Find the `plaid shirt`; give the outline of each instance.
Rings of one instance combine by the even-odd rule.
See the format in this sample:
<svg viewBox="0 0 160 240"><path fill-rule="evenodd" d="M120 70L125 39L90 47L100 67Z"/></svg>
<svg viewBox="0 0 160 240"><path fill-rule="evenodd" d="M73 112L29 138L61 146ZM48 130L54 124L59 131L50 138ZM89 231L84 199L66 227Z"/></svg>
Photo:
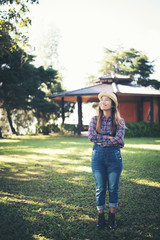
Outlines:
<svg viewBox="0 0 160 240"><path fill-rule="evenodd" d="M118 125L117 129L115 137L114 136L111 140L107 137L112 135L111 130L112 121L111 117L105 118L104 114L102 117L101 130L100 134L96 132L96 128L97 116L93 117L90 122L88 133L88 136L89 140L95 143L101 143L101 146L104 147L117 147L121 148L124 147L124 142L125 126L125 122L123 118L121 118L123 125L123 126Z"/></svg>

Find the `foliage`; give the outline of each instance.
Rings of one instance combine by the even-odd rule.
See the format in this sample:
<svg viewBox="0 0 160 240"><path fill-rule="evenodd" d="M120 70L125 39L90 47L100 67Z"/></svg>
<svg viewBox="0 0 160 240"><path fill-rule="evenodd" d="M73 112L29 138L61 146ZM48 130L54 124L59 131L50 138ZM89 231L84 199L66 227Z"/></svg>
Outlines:
<svg viewBox="0 0 160 240"><path fill-rule="evenodd" d="M28 42L28 38L26 35L26 31L27 27L31 25L31 20L28 15L29 11L28 4L38 3L38 0L22 0L24 1L18 0L0 0L0 5L6 7L1 7L0 14L0 31L5 32L7 32L12 35L12 39L13 38L15 43L20 45L24 48ZM2 47L1 51L5 50ZM25 34L23 33L24 31L25 33ZM23 32L22 30L23 28ZM25 28L25 32L24 30Z"/></svg>
<svg viewBox="0 0 160 240"><path fill-rule="evenodd" d="M77 132L77 124L61 124L61 131L66 130L64 131L70 132L76 134Z"/></svg>
<svg viewBox="0 0 160 240"><path fill-rule="evenodd" d="M72 112L73 114L74 108L76 103L72 102L74 103L70 102L64 102L64 110L65 118L69 117Z"/></svg>
<svg viewBox="0 0 160 240"><path fill-rule="evenodd" d="M62 134L70 133L76 135L78 132L78 125L76 124L66 124L64 123L60 125L60 131L57 131ZM82 131L88 131L88 127L90 126L86 125L83 125L82 128L81 132Z"/></svg>
<svg viewBox="0 0 160 240"><path fill-rule="evenodd" d="M50 124L38 126L37 124L37 133L43 133L44 135L48 135L54 133L59 133L63 135L64 134L70 133L76 135L78 131L78 129L76 128L78 128L77 124L70 124L62 123L59 127L58 124ZM88 125L84 125L82 130L84 131L88 131Z"/></svg>
<svg viewBox="0 0 160 240"><path fill-rule="evenodd" d="M33 133L35 133L33 128L33 131L32 129L34 126L33 127L33 122L35 122L35 119L32 111L30 110L31 111L25 110L17 110L17 109L12 111L13 121L17 135ZM32 128L31 127L32 125Z"/></svg>
<svg viewBox="0 0 160 240"><path fill-rule="evenodd" d="M9 4L14 4L12 3L19 4L22 6L24 5L24 2L28 3L27 2L33 3L37 3L40 1L36 0L25 0L27 1L23 0L24 1L18 0L0 0L0 5Z"/></svg>
<svg viewBox="0 0 160 240"><path fill-rule="evenodd" d="M160 125L156 123L146 122L137 122L139 123L133 122L127 122L126 125L125 136L128 137L160 137ZM77 131L77 125L75 124L62 124L62 128L67 131L75 134ZM83 125L83 127L82 131L88 131L89 125Z"/></svg>
<svg viewBox="0 0 160 240"><path fill-rule="evenodd" d="M104 75L108 73L114 71L112 72L118 73L124 75L128 75L133 76L138 75L137 78L139 79L140 77L145 78L149 77L149 76L153 71L153 67L151 63L149 63L148 57L141 52L140 52L132 48L133 49L126 50L122 50L122 49L114 51L113 50L105 49L105 56L102 62L102 69L100 70Z"/></svg>
<svg viewBox="0 0 160 240"><path fill-rule="evenodd" d="M125 135L127 137L160 137L160 125L155 123L145 122L137 122L139 123L132 122L128 122L127 124L126 122L126 127L127 127Z"/></svg>
<svg viewBox="0 0 160 240"><path fill-rule="evenodd" d="M124 149L122 149L123 167L123 171L120 181L119 206L117 216L118 229L114 231L106 229L100 231L96 229L97 215L95 196L95 185L90 163L91 159L92 145L87 138L54 136L20 136L9 139L0 140L0 149L1 153L0 160L1 169L0 208L1 215L0 222L1 226L0 231L0 239L7 240L23 239L24 240L36 239L65 240L79 240L90 239L95 240L106 239L111 240L115 239L136 240L141 239L145 240L150 239L158 240L160 235L159 224L159 214L160 208L159 201L160 197L159 184L160 179L159 164L159 138L139 138L125 139L126 144ZM106 221L109 210L108 206L105 212ZM108 200L108 194L107 192L106 203Z"/></svg>
<svg viewBox="0 0 160 240"><path fill-rule="evenodd" d="M42 67L37 68L31 64L34 58L33 56L29 55L17 45L7 32L3 32L2 37L2 48L4 48L0 55L0 96L1 108L6 110L8 119L12 132L16 134L16 130L12 122L12 115L15 115L15 111L22 110L31 110L38 121L38 125L46 125L50 119L55 120L61 116L61 112L57 110L60 108L60 103L56 101L52 102L45 96L53 93L63 91L61 84L61 80L58 75L58 72L50 67L46 70ZM68 116L72 111L73 113L74 104L70 103L65 103L65 115Z"/></svg>
<svg viewBox="0 0 160 240"><path fill-rule="evenodd" d="M147 56L141 51L139 51L133 48L126 50L122 49L116 50L114 51L106 48L105 50L105 54L100 71L103 75L109 74L112 72L119 74L133 76L139 85L146 86L152 86L157 89L159 89L160 87L160 82L154 79L150 79L150 75L154 72L154 67L153 62L154 61L150 62Z"/></svg>
<svg viewBox="0 0 160 240"><path fill-rule="evenodd" d="M60 77L58 76L58 72L51 67L45 69L41 66L37 68L31 64L34 60L35 57L27 54L24 50L24 48L27 44L28 38L20 31L24 28L26 28L32 23L28 16L29 10L28 3L38 3L38 0L27 0L21 1L17 0L9 1L0 1L0 5L5 5L9 8L4 8L0 13L0 36L1 40L0 51L0 102L2 102L2 108L6 110L9 123L13 133L17 133L11 118L16 119L15 123L19 124L15 117L18 116L18 112L22 110L32 112L36 118L39 126L46 126L51 119L53 121L62 115L59 110L60 102L51 102L46 96L53 93L63 91ZM53 52L56 54L58 53L54 51L58 43L57 37L53 42L53 36L51 36L48 57L51 57ZM74 104L65 103L65 112L66 116L69 116L70 112L73 112ZM26 123L22 125L27 125L27 121ZM18 125L16 127L18 130Z"/></svg>
<svg viewBox="0 0 160 240"><path fill-rule="evenodd" d="M59 129L58 124L54 124L40 125L37 124L36 127L36 131L37 133L41 133L45 135L50 135L48 134L60 132L60 127Z"/></svg>
<svg viewBox="0 0 160 240"><path fill-rule="evenodd" d="M10 49L10 52L7 51L0 56L0 96L1 108L5 109L7 113L8 120L10 124L13 133L16 133L12 123L11 115L14 113L15 115L15 110L33 110L34 115L38 120L40 122L45 121L45 122L49 121L50 117L54 114L54 119L59 117L58 107L58 103L53 103L46 97L46 93L57 92L62 91L61 83L57 76L57 71L51 68L46 70L42 67L37 68L32 65L33 56L28 55L19 47L14 43L17 48ZM13 40L10 36L6 34L8 41L12 44ZM23 60L25 55L25 61Z"/></svg>
<svg viewBox="0 0 160 240"><path fill-rule="evenodd" d="M85 131L88 131L89 125L83 125L83 129L81 130Z"/></svg>

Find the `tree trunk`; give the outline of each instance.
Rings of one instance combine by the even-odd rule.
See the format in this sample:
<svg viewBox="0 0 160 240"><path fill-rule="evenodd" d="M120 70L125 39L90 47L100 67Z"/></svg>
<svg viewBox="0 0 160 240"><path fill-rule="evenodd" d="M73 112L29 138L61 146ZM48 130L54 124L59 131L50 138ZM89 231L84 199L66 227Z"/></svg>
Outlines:
<svg viewBox="0 0 160 240"><path fill-rule="evenodd" d="M64 107L64 98L63 96L61 101L62 113L62 123L63 125L65 120Z"/></svg>
<svg viewBox="0 0 160 240"><path fill-rule="evenodd" d="M0 128L0 139L2 139L3 138L1 130L1 126Z"/></svg>
<svg viewBox="0 0 160 240"><path fill-rule="evenodd" d="M7 116L8 120L12 133L17 135L17 133L14 127L13 126L12 120L11 117L10 110L8 109L6 109L7 113Z"/></svg>

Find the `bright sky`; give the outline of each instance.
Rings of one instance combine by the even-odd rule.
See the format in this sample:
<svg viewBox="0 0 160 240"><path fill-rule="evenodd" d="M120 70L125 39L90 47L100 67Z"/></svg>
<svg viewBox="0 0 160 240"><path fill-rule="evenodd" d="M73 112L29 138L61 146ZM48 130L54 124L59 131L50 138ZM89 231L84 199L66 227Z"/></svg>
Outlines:
<svg viewBox="0 0 160 240"><path fill-rule="evenodd" d="M58 52L59 56L59 68L63 75L63 83L67 90L71 90L85 87L89 76L92 75L98 75L99 63L102 59L104 55L104 48L108 48L114 50L123 45L124 49L133 48L142 51L148 56L150 60L156 60L155 72L154 77L160 80L160 0L39 0L40 4L30 7L32 16L32 25L30 37L32 43L36 46L41 38L45 35L46 30L49 26L53 25L53 31L57 29L60 36Z"/></svg>

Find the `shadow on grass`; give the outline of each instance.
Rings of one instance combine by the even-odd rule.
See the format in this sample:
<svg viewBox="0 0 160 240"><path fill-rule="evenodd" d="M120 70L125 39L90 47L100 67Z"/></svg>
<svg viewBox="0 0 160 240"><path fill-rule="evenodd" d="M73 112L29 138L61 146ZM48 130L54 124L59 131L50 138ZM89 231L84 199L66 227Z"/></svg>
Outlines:
<svg viewBox="0 0 160 240"><path fill-rule="evenodd" d="M159 204L160 194L159 187L154 185L155 182L159 183L159 173L158 168L159 164L158 157L158 151L128 147L122 150L124 168L120 184L120 206L117 215L117 219L119 227L116 231L101 230L101 231L95 229L97 218L97 214L95 200L95 192L94 181L90 166L90 152L91 146L86 139L76 138L73 137L69 138L60 137L56 139L52 137L39 140L35 139L18 139L19 142L8 142L4 150L11 159L15 156L16 161L6 161L1 170L0 201L0 222L1 226L0 231L0 239L7 240L19 240L42 239L46 240L81 239L129 239L159 239ZM52 149L57 149L65 151L65 153L57 151L52 157ZM41 151L41 149L48 149L49 153ZM18 162L25 156L24 162ZM105 214L107 219L108 208ZM12 147L17 147L14 151ZM21 151L17 148L21 146ZM70 150L71 146L75 149Z"/></svg>

